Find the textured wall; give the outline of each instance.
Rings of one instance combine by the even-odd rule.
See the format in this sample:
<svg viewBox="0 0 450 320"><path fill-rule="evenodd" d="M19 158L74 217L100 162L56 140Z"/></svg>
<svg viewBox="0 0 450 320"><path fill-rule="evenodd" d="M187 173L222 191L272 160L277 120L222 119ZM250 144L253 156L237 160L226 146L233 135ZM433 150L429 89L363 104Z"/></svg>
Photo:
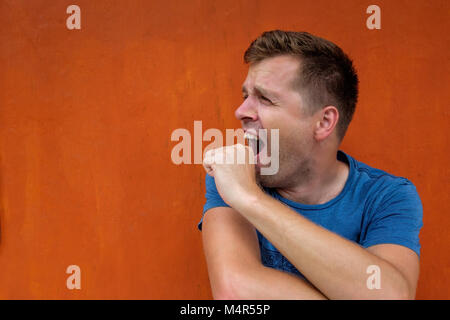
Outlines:
<svg viewBox="0 0 450 320"><path fill-rule="evenodd" d="M326 0L304 1L248 1L172 0L88 1L0 0L0 298L62 298L207 299L211 297L200 235L196 228L203 205L203 169L198 165L175 166L171 161L170 152L175 143L170 141L171 132L177 128L193 129L193 120L203 120L203 128L239 128L232 112L241 102L240 88L248 68L242 63L242 54L250 42L263 31L276 28L308 31L336 42L354 59L361 81L360 102L342 148L358 160L412 180L420 193L424 206L424 227L421 235L422 247L421 270L417 299L450 298L450 224L448 151L449 99L449 2L445 0L424 1L338 1ZM67 290L65 269L72 263L81 267L81 290ZM81 30L68 30L66 7L75 3L81 7ZM381 7L381 30L368 30L366 9L372 3Z"/></svg>

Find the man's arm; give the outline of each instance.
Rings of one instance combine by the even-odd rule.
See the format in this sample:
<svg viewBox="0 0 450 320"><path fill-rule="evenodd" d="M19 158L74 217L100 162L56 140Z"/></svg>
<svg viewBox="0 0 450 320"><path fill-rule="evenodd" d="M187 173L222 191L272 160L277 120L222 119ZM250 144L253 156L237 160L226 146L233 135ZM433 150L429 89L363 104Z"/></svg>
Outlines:
<svg viewBox="0 0 450 320"><path fill-rule="evenodd" d="M417 284L419 276L419 271L420 267L419 258L413 251L405 247L399 245L393 244L379 244L367 248L367 252L368 251L377 256L391 263L397 270L403 274L407 281L409 285L409 297L407 298L414 299L415 297Z"/></svg>
<svg viewBox="0 0 450 320"><path fill-rule="evenodd" d="M257 229L322 293L329 299L413 299L417 282L419 261L415 251L400 245L388 245L374 246L366 249L312 222L262 191L256 183L254 165L248 162L244 164L222 161L222 159L234 159L235 154L245 154L248 159L252 159L253 155L251 148L239 144L210 150L206 153L203 164L207 173L214 177L216 188L224 202L237 211L253 226ZM396 229L392 223L405 223L405 220L392 219L388 216L398 216L399 212L404 215L409 213L404 210L416 210L415 206L420 205L419 201L405 206L402 201L393 201L383 209L389 213L374 223L375 228L382 229L395 233ZM378 266L381 271L381 288L372 290L367 287L367 268L372 265ZM406 192L407 197L414 196L411 192ZM414 224L410 227L417 229L420 225ZM381 221L388 222L389 228ZM371 239L375 245L377 239ZM400 207L396 206L400 202Z"/></svg>
<svg viewBox="0 0 450 320"><path fill-rule="evenodd" d="M411 250L405 247L397 245L379 245L366 249L310 221L261 191L242 197L243 201L235 202L234 207L276 247L311 283L330 299L413 299L417 282L419 261L417 255ZM367 285L367 269L371 264L379 267L381 271L381 289L368 290Z"/></svg>
<svg viewBox="0 0 450 320"><path fill-rule="evenodd" d="M217 207L209 210L204 217L202 231L204 249L213 296L216 299L327 299L318 290L302 279L294 275L263 266L260 259L259 246L255 228L233 208Z"/></svg>

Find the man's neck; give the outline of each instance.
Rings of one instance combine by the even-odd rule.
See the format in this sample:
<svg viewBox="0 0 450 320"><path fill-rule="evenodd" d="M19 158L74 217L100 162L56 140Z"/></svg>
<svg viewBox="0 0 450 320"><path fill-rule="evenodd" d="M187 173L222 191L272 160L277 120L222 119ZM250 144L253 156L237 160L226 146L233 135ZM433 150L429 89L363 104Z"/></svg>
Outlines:
<svg viewBox="0 0 450 320"><path fill-rule="evenodd" d="M340 194L344 187L348 178L349 172L349 167L347 163L337 160L335 155L334 160L323 163L316 163L315 167L311 168L311 172L310 179L304 183L291 188L281 188L276 191L283 197L296 202L310 205L319 204L323 204L333 199Z"/></svg>

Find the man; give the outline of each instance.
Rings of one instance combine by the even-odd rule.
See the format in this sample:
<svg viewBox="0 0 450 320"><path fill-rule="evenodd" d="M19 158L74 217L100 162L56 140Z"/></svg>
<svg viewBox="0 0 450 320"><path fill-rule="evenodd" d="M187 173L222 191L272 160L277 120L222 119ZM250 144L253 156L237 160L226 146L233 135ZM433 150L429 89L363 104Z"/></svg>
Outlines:
<svg viewBox="0 0 450 320"><path fill-rule="evenodd" d="M254 135L260 129L279 129L279 171L273 175L262 175L260 161L254 165L248 159L257 151L239 144L212 150L206 153L203 164L206 170L206 200L203 217L199 224L203 237L203 242L213 296L217 299L414 299L419 272L419 232L422 225L422 205L414 185L408 180L365 165L338 149L354 113L358 92L358 79L350 59L333 43L304 32L286 32L277 30L264 33L252 43L245 53L244 59L249 65L248 75L243 85L243 102L235 113L247 135ZM247 160L244 164L216 161L231 152L246 153ZM273 142L268 139L266 149Z"/></svg>

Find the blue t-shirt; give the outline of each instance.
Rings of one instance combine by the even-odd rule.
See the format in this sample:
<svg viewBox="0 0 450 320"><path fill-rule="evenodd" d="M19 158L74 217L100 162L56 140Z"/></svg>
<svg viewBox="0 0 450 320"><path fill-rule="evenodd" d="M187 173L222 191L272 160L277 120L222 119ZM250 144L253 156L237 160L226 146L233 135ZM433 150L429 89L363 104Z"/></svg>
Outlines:
<svg viewBox="0 0 450 320"><path fill-rule="evenodd" d="M349 174L345 186L338 196L324 204L312 205L298 203L282 197L275 189L264 188L265 192L287 205L298 213L315 223L347 239L355 242L365 248L379 244L395 244L404 246L411 249L420 256L419 232L422 226L422 203L415 187L408 179L395 176L378 169L373 168L356 160L342 151L338 151L337 159L349 164ZM257 230L262 262L265 266L292 273L304 278L302 274ZM229 207L222 199L217 190L214 178L206 174L206 202L203 209L203 216L197 227L201 230L204 214L210 209L216 207Z"/></svg>

